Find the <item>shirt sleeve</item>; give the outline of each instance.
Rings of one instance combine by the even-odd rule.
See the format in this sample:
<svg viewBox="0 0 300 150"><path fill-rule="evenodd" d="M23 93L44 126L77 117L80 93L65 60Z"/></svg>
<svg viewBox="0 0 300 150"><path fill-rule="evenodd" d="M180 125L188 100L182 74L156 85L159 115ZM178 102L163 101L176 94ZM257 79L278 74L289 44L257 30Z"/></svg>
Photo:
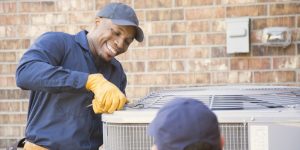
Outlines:
<svg viewBox="0 0 300 150"><path fill-rule="evenodd" d="M60 64L62 63L65 53L65 45L64 38L56 33L47 33L39 37L35 42L22 57L16 71L16 82L19 87L26 90L44 91L51 92L65 92L63 91L75 92L79 90L85 90L85 84L87 80L88 73L81 72L77 71L73 71L69 69L64 69Z"/></svg>

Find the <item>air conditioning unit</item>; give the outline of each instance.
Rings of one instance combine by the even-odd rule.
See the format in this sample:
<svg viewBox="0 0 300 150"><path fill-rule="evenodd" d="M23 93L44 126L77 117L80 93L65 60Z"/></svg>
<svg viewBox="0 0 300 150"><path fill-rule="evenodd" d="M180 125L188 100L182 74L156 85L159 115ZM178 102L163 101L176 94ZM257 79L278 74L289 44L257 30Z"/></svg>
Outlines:
<svg viewBox="0 0 300 150"><path fill-rule="evenodd" d="M225 139L224 150L300 150L300 88L296 87L272 86L211 86L207 87L180 88L164 90L152 93L133 104L129 105L122 111L117 111L112 114L103 114L102 118L104 135L104 150L150 150L155 140L147 134L147 129L148 125L154 118L159 109L166 103L176 97L189 97L204 102L210 109L214 111L217 116L220 123L220 130Z"/></svg>

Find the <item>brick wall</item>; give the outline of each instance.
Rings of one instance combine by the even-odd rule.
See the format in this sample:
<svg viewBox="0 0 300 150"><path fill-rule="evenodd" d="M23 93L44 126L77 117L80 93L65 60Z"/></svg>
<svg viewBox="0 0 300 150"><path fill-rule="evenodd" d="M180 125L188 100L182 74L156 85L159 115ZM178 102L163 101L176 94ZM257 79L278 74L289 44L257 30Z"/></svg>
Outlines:
<svg viewBox="0 0 300 150"><path fill-rule="evenodd" d="M143 43L134 42L129 51L117 58L123 63L128 76L128 83L127 94L130 99L135 100L154 90L167 87L212 85L221 84L257 84L280 85L291 85L298 86L300 82L300 8L300 0L295 0L120 0L135 8L146 36ZM17 63L25 50L41 33L48 31L61 31L71 33L75 33L83 29L89 29L92 24L95 12L110 0L1 0L0 5L0 150L15 139L23 136L29 95L27 91L23 91L16 87L14 75ZM245 54L226 54L226 30L225 18L250 16L251 20L251 45L250 52ZM293 31L292 44L286 48L274 48L262 46L261 41L262 28L274 26L287 26Z"/></svg>

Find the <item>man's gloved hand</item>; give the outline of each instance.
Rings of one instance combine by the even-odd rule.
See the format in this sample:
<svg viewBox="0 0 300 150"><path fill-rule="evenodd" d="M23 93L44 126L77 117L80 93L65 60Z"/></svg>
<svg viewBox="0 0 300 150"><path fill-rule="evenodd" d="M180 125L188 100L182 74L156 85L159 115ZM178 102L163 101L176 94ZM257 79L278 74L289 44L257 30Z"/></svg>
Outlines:
<svg viewBox="0 0 300 150"><path fill-rule="evenodd" d="M113 84L105 79L102 74L90 74L87 81L86 86L87 89L92 91L94 94L94 100L92 101L94 113L111 113L115 111L115 110L119 110L123 108L124 105L127 101L127 99L123 93Z"/></svg>

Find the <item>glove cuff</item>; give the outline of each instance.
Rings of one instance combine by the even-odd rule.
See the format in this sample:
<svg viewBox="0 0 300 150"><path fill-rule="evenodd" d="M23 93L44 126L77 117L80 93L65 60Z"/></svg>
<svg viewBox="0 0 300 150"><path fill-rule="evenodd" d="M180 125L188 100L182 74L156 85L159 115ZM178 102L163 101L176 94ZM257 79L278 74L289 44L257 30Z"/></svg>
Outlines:
<svg viewBox="0 0 300 150"><path fill-rule="evenodd" d="M102 74L90 74L88 77L86 84L86 89L93 91L93 89L95 89L97 85L101 85L104 84L104 83L106 80Z"/></svg>

